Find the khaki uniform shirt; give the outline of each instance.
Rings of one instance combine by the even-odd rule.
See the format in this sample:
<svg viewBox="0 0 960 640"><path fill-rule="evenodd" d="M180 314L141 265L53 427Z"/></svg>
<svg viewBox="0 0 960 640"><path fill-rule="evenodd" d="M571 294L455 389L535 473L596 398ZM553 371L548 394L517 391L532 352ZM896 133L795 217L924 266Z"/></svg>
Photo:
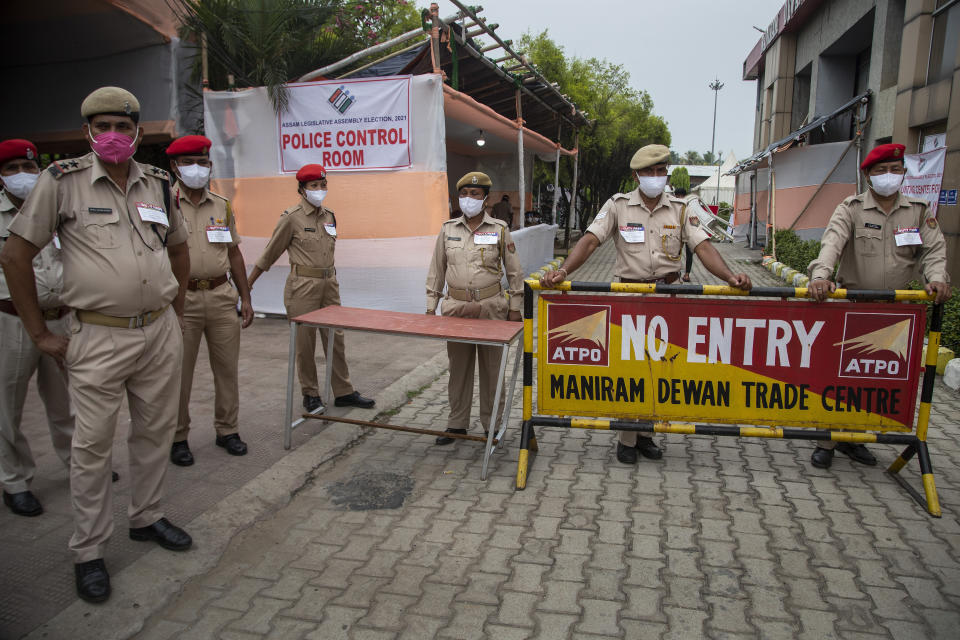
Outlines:
<svg viewBox="0 0 960 640"><path fill-rule="evenodd" d="M463 216L444 222L437 240L426 282L428 312L435 312L443 292L445 282L450 287L461 289L481 289L500 283L506 269L510 311L520 311L522 307L524 274L507 224L484 213L482 223L472 233L467 225L467 218ZM476 240L485 233L497 233L497 241L493 244L479 244Z"/></svg>
<svg viewBox="0 0 960 640"><path fill-rule="evenodd" d="M336 237L336 221L334 213L330 210L322 207L317 208L302 198L299 204L283 212L262 254L255 264L263 271L267 271L285 250L291 264L314 268L328 268L334 266L334 257Z"/></svg>
<svg viewBox="0 0 960 640"><path fill-rule="evenodd" d="M618 193L604 204L587 231L595 235L601 243L613 236L617 252L614 273L619 278L640 280L662 277L680 271L684 242L692 250L709 237L700 226L700 222L696 215L685 215L684 201L662 193L652 212L644 204L640 193L637 189L627 194Z"/></svg>
<svg viewBox="0 0 960 640"><path fill-rule="evenodd" d="M210 279L222 276L228 272L230 268L228 249L238 245L240 241L229 201L205 188L199 204L194 205L179 182L172 190L172 200L181 212L188 235L187 241L190 255L190 279ZM211 242L208 233L208 227L229 227L231 242Z"/></svg>
<svg viewBox="0 0 960 640"><path fill-rule="evenodd" d="M62 248L63 272L63 303L73 308L94 311L117 317L131 317L162 308L174 299L179 289L161 238L166 235L167 246L186 242L188 236L177 208L167 214L168 228L154 222L156 233L151 223L142 220L140 210L164 210L163 190L167 188L167 173L161 169L130 161L126 193L122 192L109 177L99 159L92 152L81 158L54 163L43 172L20 212L10 225L10 231L39 247L45 247L57 233Z"/></svg>
<svg viewBox="0 0 960 640"><path fill-rule="evenodd" d="M854 289L904 289L911 280L919 280L921 273L928 282L936 281L948 283L949 279L946 269L946 243L938 224L929 210L926 202L900 194L891 213L887 214L878 205L870 190L866 192L846 198L835 210L822 237L820 255L807 267L811 279L832 279L834 267L840 262L836 280L839 287ZM922 244L897 246L896 239L899 229L918 229Z"/></svg>
<svg viewBox="0 0 960 640"><path fill-rule="evenodd" d="M41 309L52 309L62 306L62 281L63 269L59 250L54 243L49 243L40 252L33 261L39 304ZM9 236L8 228L18 211L16 207L7 196L6 191L0 191L0 250ZM0 269L0 299L10 299L10 294L3 271Z"/></svg>

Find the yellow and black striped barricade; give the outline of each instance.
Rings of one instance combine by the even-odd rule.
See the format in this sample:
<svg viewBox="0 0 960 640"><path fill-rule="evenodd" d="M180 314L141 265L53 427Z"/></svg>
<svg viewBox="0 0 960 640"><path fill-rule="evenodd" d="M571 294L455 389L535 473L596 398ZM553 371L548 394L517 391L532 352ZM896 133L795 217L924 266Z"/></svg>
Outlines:
<svg viewBox="0 0 960 640"><path fill-rule="evenodd" d="M941 305L933 305L926 361L921 363L927 304L910 304L934 299L923 291L838 290L830 296L839 302L818 304L806 299L807 288L759 287L747 292L725 286L566 282L545 293L533 279L525 281L523 357L523 423L516 481L517 490L526 487L530 451L537 451L536 426L619 430L624 431L780 438L903 445L907 446L888 470L933 516L941 516L926 439L943 311ZM896 475L915 454L919 459L925 498ZM537 395L534 399L534 358L537 362ZM924 383L918 390L921 369Z"/></svg>

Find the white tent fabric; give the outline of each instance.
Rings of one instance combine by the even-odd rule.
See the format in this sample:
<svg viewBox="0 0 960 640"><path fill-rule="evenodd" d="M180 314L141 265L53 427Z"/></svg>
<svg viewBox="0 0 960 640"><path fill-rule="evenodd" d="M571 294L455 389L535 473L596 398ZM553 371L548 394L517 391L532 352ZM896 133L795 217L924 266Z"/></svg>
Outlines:
<svg viewBox="0 0 960 640"><path fill-rule="evenodd" d="M239 178L273 176L280 175L279 156L278 119L264 86L233 92L204 92L205 135L213 142L211 153L217 178ZM439 76L428 74L411 77L410 117L412 157L411 171L446 171L445 128L442 86Z"/></svg>
<svg viewBox="0 0 960 640"><path fill-rule="evenodd" d="M723 175L737 166L737 159L731 150L717 172L715 169L711 176L692 191L698 194L704 203L712 205L722 202L733 203L736 192L736 176Z"/></svg>

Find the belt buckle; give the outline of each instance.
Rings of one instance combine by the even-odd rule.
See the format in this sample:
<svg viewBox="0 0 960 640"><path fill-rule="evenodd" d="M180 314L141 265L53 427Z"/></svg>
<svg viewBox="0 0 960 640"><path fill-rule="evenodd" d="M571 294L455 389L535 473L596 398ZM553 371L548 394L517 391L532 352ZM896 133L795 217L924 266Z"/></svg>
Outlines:
<svg viewBox="0 0 960 640"><path fill-rule="evenodd" d="M206 279L202 279L197 281L197 290L206 290L210 289L210 280Z"/></svg>
<svg viewBox="0 0 960 640"><path fill-rule="evenodd" d="M480 291L479 288L467 289L471 301L479 301L480 299L479 295Z"/></svg>
<svg viewBox="0 0 960 640"><path fill-rule="evenodd" d="M141 328L145 326L147 317L148 314L144 313L137 316L132 317L130 320L130 328Z"/></svg>

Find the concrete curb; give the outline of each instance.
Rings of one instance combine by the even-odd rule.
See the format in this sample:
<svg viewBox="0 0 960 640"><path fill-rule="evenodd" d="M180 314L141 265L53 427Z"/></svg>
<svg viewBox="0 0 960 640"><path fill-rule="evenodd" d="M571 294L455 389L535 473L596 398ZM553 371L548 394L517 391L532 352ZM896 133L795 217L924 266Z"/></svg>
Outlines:
<svg viewBox="0 0 960 640"><path fill-rule="evenodd" d="M191 578L203 575L216 566L233 537L256 522L283 507L322 465L336 458L362 438L362 430L337 425L322 432L291 452L217 505L185 525L195 543L187 553L174 553L158 548L148 553L118 573L110 575L114 593L108 603L93 605L78 600L25 637L30 640L63 638L107 640L128 638L142 630L143 623L168 603ZM375 397L380 413L394 409L408 402L407 391L415 391L436 380L448 366L447 354L442 352L399 379ZM369 420L370 411L352 409L343 416ZM113 535L125 535L125 531L118 526Z"/></svg>
<svg viewBox="0 0 960 640"><path fill-rule="evenodd" d="M804 274L793 269L785 264L775 260L770 256L765 256L761 261L762 266L779 278L783 280L788 284L795 287L806 287L809 282L809 277Z"/></svg>

